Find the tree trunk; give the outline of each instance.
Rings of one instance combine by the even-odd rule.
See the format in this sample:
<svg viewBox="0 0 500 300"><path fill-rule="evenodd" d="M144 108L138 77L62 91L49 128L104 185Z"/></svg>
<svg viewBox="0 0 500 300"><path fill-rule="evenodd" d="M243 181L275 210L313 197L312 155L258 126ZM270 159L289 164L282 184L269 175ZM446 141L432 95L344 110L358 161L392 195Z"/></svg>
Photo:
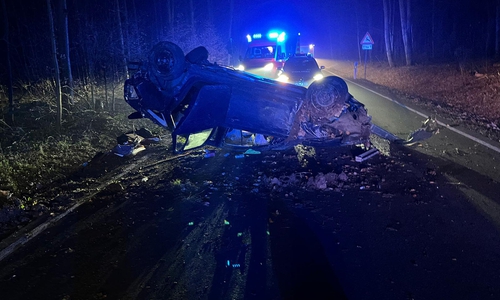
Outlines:
<svg viewBox="0 0 500 300"><path fill-rule="evenodd" d="M384 22L384 33L385 43L386 53L388 61L390 67L394 67L393 56L393 44L392 46L393 40L391 34L391 27L392 27L390 23L391 17L390 17L392 13L391 11L391 7L389 1L391 0L383 0Z"/></svg>
<svg viewBox="0 0 500 300"><path fill-rule="evenodd" d="M125 46L122 26L120 9L119 0L116 0L117 20L118 26L118 30L120 42L120 52L122 64L123 76L128 79L127 59L125 55Z"/></svg>
<svg viewBox="0 0 500 300"><path fill-rule="evenodd" d="M13 84L12 71L10 51L9 30L9 25L7 12L6 7L5 0L2 0L2 6L4 22L5 29L4 30L4 36L3 41L5 41L6 47L6 61L7 65L8 85L8 92L9 110L10 120L8 120L12 125L14 122L14 112L13 89Z"/></svg>
<svg viewBox="0 0 500 300"><path fill-rule="evenodd" d="M411 45L412 37L411 12L411 0L399 0L400 15L402 35L405 53L406 65L408 66L412 65L412 43Z"/></svg>
<svg viewBox="0 0 500 300"><path fill-rule="evenodd" d="M114 77L118 74L118 70L115 70L114 66L112 69L112 81L111 86L112 90L111 99L111 109L112 111L116 111L116 103L115 94L116 84L119 80L119 75L118 78L116 78Z"/></svg>
<svg viewBox="0 0 500 300"><path fill-rule="evenodd" d="M358 61L361 62L361 45L360 43L361 39L360 34L359 17L359 13L360 9L358 0L356 0L355 3L355 7L356 7L355 11L356 25L356 36L358 55Z"/></svg>
<svg viewBox="0 0 500 300"><path fill-rule="evenodd" d="M135 3L135 0L132 0L132 6L133 14L132 12L133 20L132 20L134 35L133 33L135 40L136 38L136 43L135 46L140 49L136 49L135 54L139 54L137 56L143 55L142 54L142 44L140 38L137 14Z"/></svg>
<svg viewBox="0 0 500 300"><path fill-rule="evenodd" d="M58 24L56 33L58 37L58 54L59 62L61 67L61 71L62 91L63 103L73 104L73 99L74 95L73 90L73 78L71 69L69 45L68 22L68 17L67 4L66 0L58 0L57 11L57 16Z"/></svg>
<svg viewBox="0 0 500 300"><path fill-rule="evenodd" d="M62 126L62 105L61 88L61 84L59 66L57 54L56 39L54 24L52 9L50 0L47 0L48 15L50 27L50 32L51 36L50 38L52 49L53 61L53 65L55 73L56 91L57 118L57 122L58 126Z"/></svg>
<svg viewBox="0 0 500 300"><path fill-rule="evenodd" d="M91 32L94 25L89 17L89 3L77 0L74 0L73 4L75 8L78 19L78 36L77 38L80 42L81 48L80 52L83 60L82 67L84 75L84 81L87 100L89 97L88 93L90 93L89 105L91 109L96 110L97 108L97 102L94 91L96 82L94 56L91 52L92 47L89 41L89 32Z"/></svg>
<svg viewBox="0 0 500 300"><path fill-rule="evenodd" d="M130 33L130 25L128 15L128 11L127 2L126 0L122 3L124 3L123 7L124 13L123 12L124 20L124 25L125 39L126 41L125 46L126 44L125 51L125 56L129 61L130 59L130 38L131 40Z"/></svg>
<svg viewBox="0 0 500 300"><path fill-rule="evenodd" d="M40 61L36 54L38 54L35 50L34 41L35 39L31 37L33 33L24 26L19 24L28 24L28 18L26 15L26 9L18 9L14 11L18 24L16 27L16 32L19 37L24 37L21 39L19 39L20 47L24 51L21 51L22 59L22 65L27 79L29 80L37 78L40 78L40 72L37 72L41 69L36 62Z"/></svg>
<svg viewBox="0 0 500 300"><path fill-rule="evenodd" d="M105 100L103 104L101 101L101 108L103 109L104 107L108 108L110 107L109 102L108 95L108 91L107 72L107 65L103 66L103 74L104 88Z"/></svg>

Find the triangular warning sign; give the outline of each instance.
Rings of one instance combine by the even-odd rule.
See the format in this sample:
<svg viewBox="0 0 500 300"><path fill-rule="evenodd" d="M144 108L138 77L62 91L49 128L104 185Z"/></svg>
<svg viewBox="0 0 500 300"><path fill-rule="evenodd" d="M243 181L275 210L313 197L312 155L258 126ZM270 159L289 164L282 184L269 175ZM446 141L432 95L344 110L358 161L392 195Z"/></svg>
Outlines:
<svg viewBox="0 0 500 300"><path fill-rule="evenodd" d="M368 31L362 39L360 43L361 44L374 44L374 42L370 34L369 35Z"/></svg>

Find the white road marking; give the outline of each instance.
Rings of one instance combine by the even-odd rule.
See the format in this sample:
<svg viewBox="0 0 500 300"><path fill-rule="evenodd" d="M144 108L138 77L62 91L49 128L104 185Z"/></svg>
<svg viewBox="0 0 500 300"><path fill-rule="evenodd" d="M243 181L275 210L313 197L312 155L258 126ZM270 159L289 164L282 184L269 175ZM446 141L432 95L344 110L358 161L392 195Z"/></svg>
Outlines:
<svg viewBox="0 0 500 300"><path fill-rule="evenodd" d="M490 144L473 136L455 128L451 127L446 124L442 122L437 120L437 123L442 126L473 141L499 153L500 153L500 148ZM419 111L405 105L397 101L370 89L363 86L350 80L343 78L346 81L359 87L369 91L379 96L399 105L404 108L425 118L429 116ZM328 70L324 70L324 71L336 76L340 76Z"/></svg>

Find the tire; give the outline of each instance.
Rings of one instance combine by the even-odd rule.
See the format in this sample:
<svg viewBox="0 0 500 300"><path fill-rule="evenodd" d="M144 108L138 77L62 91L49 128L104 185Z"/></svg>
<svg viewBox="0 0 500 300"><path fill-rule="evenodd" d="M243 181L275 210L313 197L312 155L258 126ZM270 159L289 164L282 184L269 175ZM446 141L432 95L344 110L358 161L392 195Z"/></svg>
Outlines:
<svg viewBox="0 0 500 300"><path fill-rule="evenodd" d="M209 55L208 51L205 47L201 46L198 47L190 51L186 56L186 60L190 62L190 63L199 64L208 61L208 55Z"/></svg>
<svg viewBox="0 0 500 300"><path fill-rule="evenodd" d="M169 81L179 77L183 72L185 68L185 59L184 54L181 48L175 44L167 41L163 41L155 45L151 51L149 57L149 61L150 67L155 75L160 77L165 80Z"/></svg>
<svg viewBox="0 0 500 300"><path fill-rule="evenodd" d="M339 77L335 76L328 76L319 81L315 81L310 85L306 94L306 99L318 110L322 110L327 109L333 106L342 105L345 103L349 96L348 89L347 85L345 81Z"/></svg>

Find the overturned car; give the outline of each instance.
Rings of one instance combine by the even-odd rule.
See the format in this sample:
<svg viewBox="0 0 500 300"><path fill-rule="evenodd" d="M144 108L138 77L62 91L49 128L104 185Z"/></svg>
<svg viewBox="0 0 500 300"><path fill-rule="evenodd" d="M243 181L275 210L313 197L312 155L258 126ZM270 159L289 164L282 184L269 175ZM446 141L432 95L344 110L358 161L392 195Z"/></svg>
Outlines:
<svg viewBox="0 0 500 300"><path fill-rule="evenodd" d="M337 145L369 144L371 129L371 119L363 105L349 94L345 81L335 76L329 76L313 83L308 88L268 79L208 62L208 51L203 47L196 48L186 55L176 44L165 41L154 46L147 59L132 77L125 82L124 91L125 101L137 111L128 118L147 118L171 131L174 151L179 152L207 145L218 147L267 147L271 149L280 149L299 144L331 143Z"/></svg>

